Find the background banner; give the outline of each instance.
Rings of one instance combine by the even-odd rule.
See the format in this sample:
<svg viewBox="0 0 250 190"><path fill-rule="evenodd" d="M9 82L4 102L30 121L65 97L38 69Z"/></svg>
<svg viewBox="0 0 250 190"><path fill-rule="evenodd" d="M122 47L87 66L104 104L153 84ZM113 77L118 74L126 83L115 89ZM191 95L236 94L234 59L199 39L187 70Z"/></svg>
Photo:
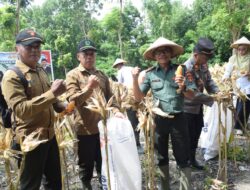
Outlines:
<svg viewBox="0 0 250 190"><path fill-rule="evenodd" d="M54 81L54 77L53 66L52 62L51 51L49 50L42 50L41 54L41 58L40 58L39 62L43 67L49 76L50 80ZM14 65L15 65L16 57L17 57L16 52L0 52L0 69L3 73L4 72L10 67Z"/></svg>

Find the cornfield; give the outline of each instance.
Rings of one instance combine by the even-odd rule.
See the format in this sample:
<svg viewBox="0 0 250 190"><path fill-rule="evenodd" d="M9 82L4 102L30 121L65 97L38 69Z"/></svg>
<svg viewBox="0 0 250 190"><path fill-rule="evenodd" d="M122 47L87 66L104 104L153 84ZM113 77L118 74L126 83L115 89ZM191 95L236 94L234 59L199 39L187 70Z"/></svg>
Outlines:
<svg viewBox="0 0 250 190"><path fill-rule="evenodd" d="M111 81L111 87L114 94L107 102L102 94L99 90L94 90L93 98L91 98L92 104L88 105L87 108L101 115L105 134L105 140L107 143L107 130L106 123L108 118L114 114L114 110L118 108L122 113L126 115L126 110L130 108L137 110L137 113L139 120L138 130L143 131L145 142L145 153L144 160L145 166L143 169L145 176L146 189L156 189L156 174L154 142L154 133L155 127L154 118L157 114L163 117L174 118L170 114L163 112L158 106L160 102L154 102L150 91L145 98L140 102L135 101L131 91L122 85ZM77 140L74 128L74 122L71 117L65 112L57 115L55 122L55 128L56 136L59 147L62 173L63 189L71 189L73 185L70 179L78 175L78 168L74 166L77 161L76 148L77 150ZM0 157L4 160L6 177L7 179L6 183L9 190L14 190L18 189L20 175L23 167L23 161L21 163L20 169L18 169L14 160L22 154L22 160L24 160L27 152L32 150L40 144L46 142L33 138L37 135L33 133L24 140L21 144L21 151L15 151L10 148L12 131L7 129L1 128L0 135ZM233 100L234 97L238 97L244 102L248 97L238 89L235 81L237 77L233 72L232 80L223 81L221 80L224 73L224 68L216 64L210 70L213 78L219 87L220 93L213 96L219 107L218 117L221 122L221 112L226 113L226 109L230 109L236 117L236 112ZM228 143L226 137L226 133L229 127L220 122L218 127L219 129L219 142L220 146L219 155L219 167L216 179L212 180L211 189L215 189L222 184L227 183L227 153ZM246 130L247 120L245 119L244 123L241 123L245 131L249 143L250 141L249 132ZM67 158L67 154L72 154L74 158L74 165ZM74 112L74 107L71 103L71 107L69 112ZM111 190L110 181L108 177L108 189ZM108 155L108 147L106 142L105 145L106 152ZM233 144L233 133L232 137L229 144ZM65 101L65 97L61 96L61 100ZM69 170L74 172L69 176ZM106 160L106 164L108 165L108 160ZM108 176L110 171L107 171Z"/></svg>

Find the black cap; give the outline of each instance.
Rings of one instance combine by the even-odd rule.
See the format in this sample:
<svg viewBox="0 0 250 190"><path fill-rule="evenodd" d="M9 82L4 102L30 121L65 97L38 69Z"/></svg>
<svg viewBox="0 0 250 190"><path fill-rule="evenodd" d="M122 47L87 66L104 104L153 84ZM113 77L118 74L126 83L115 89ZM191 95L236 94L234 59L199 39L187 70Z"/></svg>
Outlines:
<svg viewBox="0 0 250 190"><path fill-rule="evenodd" d="M210 39L206 38L200 38L194 48L194 52L199 53L207 54L208 55L212 55L214 52L214 45L212 41Z"/></svg>
<svg viewBox="0 0 250 190"><path fill-rule="evenodd" d="M22 31L17 34L16 39L16 44L29 45L35 42L37 42L44 43L43 39L40 34L39 34L33 30L31 29L26 29Z"/></svg>
<svg viewBox="0 0 250 190"><path fill-rule="evenodd" d="M97 50L95 46L94 42L89 39L85 39L81 41L80 42L78 46L78 52L80 52L88 50L92 50L96 51Z"/></svg>

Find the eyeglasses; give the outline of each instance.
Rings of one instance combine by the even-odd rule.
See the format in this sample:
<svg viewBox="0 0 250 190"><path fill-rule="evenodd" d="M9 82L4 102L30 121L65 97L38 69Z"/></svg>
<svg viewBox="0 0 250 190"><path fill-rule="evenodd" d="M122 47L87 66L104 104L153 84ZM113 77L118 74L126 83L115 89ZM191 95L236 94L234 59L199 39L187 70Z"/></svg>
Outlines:
<svg viewBox="0 0 250 190"><path fill-rule="evenodd" d="M171 53L172 52L171 49L166 48L168 49L164 49L156 50L154 53L154 55L158 56L162 54Z"/></svg>
<svg viewBox="0 0 250 190"><path fill-rule="evenodd" d="M41 45L39 44L32 44L30 45L23 45L24 48L28 51L41 51Z"/></svg>

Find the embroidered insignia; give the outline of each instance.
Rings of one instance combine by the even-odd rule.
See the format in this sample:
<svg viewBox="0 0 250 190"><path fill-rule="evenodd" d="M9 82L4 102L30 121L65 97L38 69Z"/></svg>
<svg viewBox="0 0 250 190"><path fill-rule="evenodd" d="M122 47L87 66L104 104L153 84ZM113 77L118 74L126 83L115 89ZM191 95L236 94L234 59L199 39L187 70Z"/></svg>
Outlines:
<svg viewBox="0 0 250 190"><path fill-rule="evenodd" d="M160 82L162 80L158 79L154 79L156 80L152 80L151 82Z"/></svg>
<svg viewBox="0 0 250 190"><path fill-rule="evenodd" d="M30 30L26 32L28 33L32 36L35 36L36 33L32 30Z"/></svg>
<svg viewBox="0 0 250 190"><path fill-rule="evenodd" d="M191 82L194 80L194 79L192 74L189 70L187 73L186 71L186 77L190 83Z"/></svg>
<svg viewBox="0 0 250 190"><path fill-rule="evenodd" d="M199 70L199 65L195 64L194 66L194 70L197 71Z"/></svg>
<svg viewBox="0 0 250 190"><path fill-rule="evenodd" d="M87 44L85 45L90 45L91 42L89 41L84 42Z"/></svg>

